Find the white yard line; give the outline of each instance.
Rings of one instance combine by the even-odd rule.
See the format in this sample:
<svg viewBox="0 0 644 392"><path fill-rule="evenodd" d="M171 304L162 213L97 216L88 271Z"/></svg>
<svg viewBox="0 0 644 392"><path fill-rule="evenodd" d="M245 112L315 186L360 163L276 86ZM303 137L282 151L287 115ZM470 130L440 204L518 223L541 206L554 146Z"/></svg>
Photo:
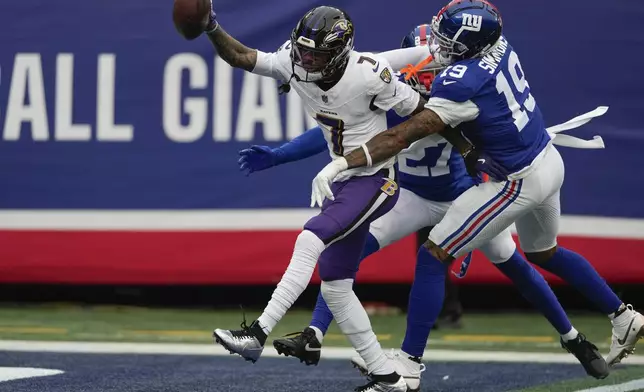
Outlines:
<svg viewBox="0 0 644 392"><path fill-rule="evenodd" d="M8 381L28 378L49 376L56 375L64 373L63 371L53 369L31 368L7 367L0 367L0 382L4 382Z"/></svg>
<svg viewBox="0 0 644 392"><path fill-rule="evenodd" d="M624 383L606 386L598 387L575 391L578 392L626 392L639 390L644 388L644 378L631 381Z"/></svg>
<svg viewBox="0 0 644 392"><path fill-rule="evenodd" d="M43 352L78 353L111 354L141 354L227 356L228 352L218 345L200 344L158 343L127 343L95 342L71 342L0 340L0 351ZM515 362L575 364L579 362L571 355L564 353L536 353L520 352L435 350L425 350L424 358L426 361L449 362ZM322 353L322 357L330 359L348 359L357 354L352 348L325 347ZM627 364L644 365L644 357L633 356L628 358ZM265 349L263 357L279 357L276 351L270 346Z"/></svg>

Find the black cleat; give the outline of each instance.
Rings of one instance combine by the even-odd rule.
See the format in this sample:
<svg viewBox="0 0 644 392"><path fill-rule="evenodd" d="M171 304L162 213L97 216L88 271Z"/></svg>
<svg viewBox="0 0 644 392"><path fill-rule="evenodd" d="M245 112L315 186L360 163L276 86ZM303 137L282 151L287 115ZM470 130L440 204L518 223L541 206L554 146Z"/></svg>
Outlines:
<svg viewBox="0 0 644 392"><path fill-rule="evenodd" d="M307 366L312 365L316 365L319 363L321 351L321 344L317 338L315 332L312 328L308 327L301 332L298 332L287 335L283 338L274 340L273 345L279 354L286 356L292 356L300 359L300 362L304 362Z"/></svg>
<svg viewBox="0 0 644 392"><path fill-rule="evenodd" d="M561 346L567 351L575 356L583 366L587 374L597 379L605 379L609 374L609 369L607 364L595 345L586 339L585 335L579 333L576 339L565 342L562 338L561 341Z"/></svg>

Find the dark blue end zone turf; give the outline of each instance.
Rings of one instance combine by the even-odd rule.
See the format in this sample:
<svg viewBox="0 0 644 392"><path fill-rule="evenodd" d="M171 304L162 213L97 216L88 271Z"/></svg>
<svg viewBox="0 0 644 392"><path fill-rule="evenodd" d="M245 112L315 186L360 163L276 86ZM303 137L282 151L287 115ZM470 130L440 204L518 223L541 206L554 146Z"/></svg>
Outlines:
<svg viewBox="0 0 644 392"><path fill-rule="evenodd" d="M352 391L357 386L366 383L365 378L360 376L357 370L352 368L348 360L323 360L318 367L307 367L292 359L262 358L255 365L238 357L165 355L28 353L19 352L0 352L0 367L31 367L64 370L65 374L52 376L5 382L0 383L0 391L5 392L136 392L161 392L170 391L203 392L207 391L236 392L338 392ZM582 367L577 365L505 363L446 363L430 362L423 376L422 392L435 391L464 391L491 392L510 391L585 376Z"/></svg>

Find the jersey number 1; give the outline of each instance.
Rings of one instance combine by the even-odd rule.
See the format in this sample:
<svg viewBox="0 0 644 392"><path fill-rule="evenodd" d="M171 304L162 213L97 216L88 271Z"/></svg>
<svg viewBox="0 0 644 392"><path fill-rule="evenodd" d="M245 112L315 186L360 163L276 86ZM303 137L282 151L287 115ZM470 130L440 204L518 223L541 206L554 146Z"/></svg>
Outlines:
<svg viewBox="0 0 644 392"><path fill-rule="evenodd" d="M533 113L536 105L534 98L532 96L517 54L513 50L508 57L508 72L515 90L511 86L504 72L498 72L496 79L496 88L499 93L504 95L514 120L514 124L520 133L530 120L529 116L527 112ZM516 99L514 91L518 92L520 102ZM527 94L524 94L527 90Z"/></svg>
<svg viewBox="0 0 644 392"><path fill-rule="evenodd" d="M343 156L344 154L343 142L344 122L340 119L328 116L318 113L316 116L316 120L321 124L329 128L331 135L331 140L333 147L333 153L339 156Z"/></svg>

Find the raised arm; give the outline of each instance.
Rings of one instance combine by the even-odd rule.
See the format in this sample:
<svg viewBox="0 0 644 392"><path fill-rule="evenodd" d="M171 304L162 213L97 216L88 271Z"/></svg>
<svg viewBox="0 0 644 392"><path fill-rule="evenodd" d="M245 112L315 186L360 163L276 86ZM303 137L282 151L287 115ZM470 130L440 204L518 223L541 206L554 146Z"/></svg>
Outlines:
<svg viewBox="0 0 644 392"><path fill-rule="evenodd" d="M206 28L206 33L210 41L221 58L233 67L243 69L247 71L252 71L257 63L257 50L246 46L231 36L217 23L215 11L211 10L210 22Z"/></svg>
<svg viewBox="0 0 644 392"><path fill-rule="evenodd" d="M216 26L207 32L207 36L221 58L232 67L239 68L249 71L253 71L257 61L257 50L246 46L231 36L215 21Z"/></svg>

